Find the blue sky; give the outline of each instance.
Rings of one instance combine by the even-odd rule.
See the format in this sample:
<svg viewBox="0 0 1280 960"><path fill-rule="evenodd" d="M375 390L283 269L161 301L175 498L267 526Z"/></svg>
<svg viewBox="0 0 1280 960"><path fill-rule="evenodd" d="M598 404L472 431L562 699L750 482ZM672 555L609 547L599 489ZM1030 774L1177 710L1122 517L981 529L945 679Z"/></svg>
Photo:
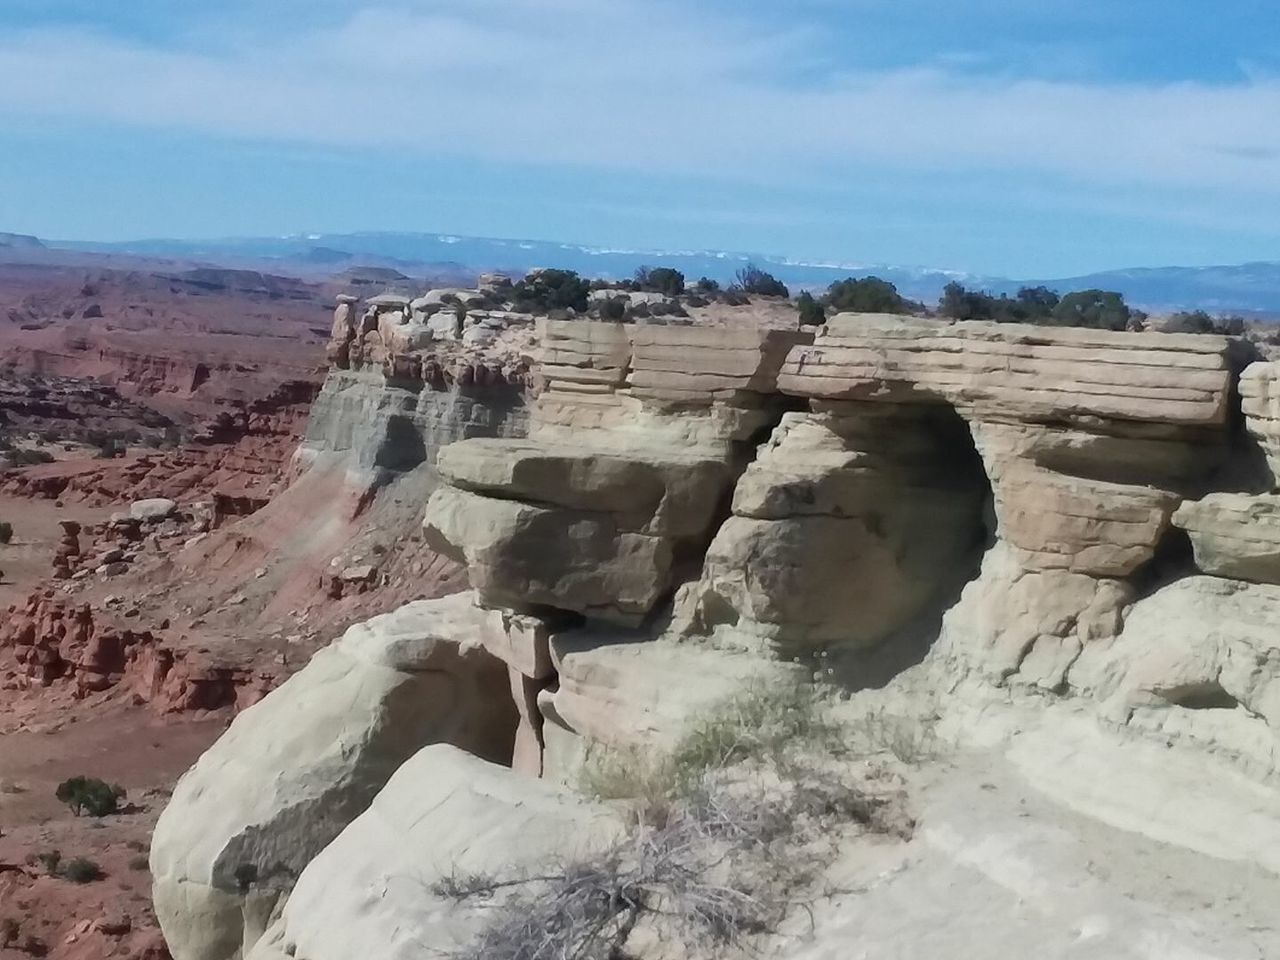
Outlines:
<svg viewBox="0 0 1280 960"><path fill-rule="evenodd" d="M1062 276L1110 267L1280 259L1280 18L1271 2L1167 0L487 0L208 0L198 5L179 0L0 0L0 228L68 239L215 236L388 229L529 237L638 248L729 248L829 261L931 265L1013 276Z"/></svg>

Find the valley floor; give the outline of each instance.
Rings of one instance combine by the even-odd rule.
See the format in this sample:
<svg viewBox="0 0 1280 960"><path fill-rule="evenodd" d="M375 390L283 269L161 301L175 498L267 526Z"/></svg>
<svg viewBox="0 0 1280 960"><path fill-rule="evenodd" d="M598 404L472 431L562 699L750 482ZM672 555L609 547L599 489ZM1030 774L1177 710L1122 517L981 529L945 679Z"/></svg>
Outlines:
<svg viewBox="0 0 1280 960"><path fill-rule="evenodd" d="M110 692L80 701L20 697L6 709L6 729L0 736L0 941L0 960L17 960L46 954L54 960L96 960L113 957L158 960L168 957L152 911L146 856L153 826L178 776L225 730L226 718L191 719L159 716L148 707L135 705L127 698ZM60 781L79 775L100 778L126 788L128 801L119 814L98 819L74 816L54 795ZM56 852L63 863L83 857L100 866L102 878L82 885L49 873L48 858Z"/></svg>

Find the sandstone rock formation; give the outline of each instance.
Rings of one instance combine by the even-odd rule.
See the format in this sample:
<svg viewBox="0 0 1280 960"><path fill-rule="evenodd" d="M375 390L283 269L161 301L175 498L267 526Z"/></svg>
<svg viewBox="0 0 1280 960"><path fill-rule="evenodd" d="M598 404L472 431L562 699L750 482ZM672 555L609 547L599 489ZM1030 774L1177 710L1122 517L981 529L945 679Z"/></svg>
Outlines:
<svg viewBox="0 0 1280 960"><path fill-rule="evenodd" d="M176 960L215 960L236 957L256 941L307 863L360 814L401 764L425 744L447 742L494 761L510 762L515 713L507 694L507 670L473 638L485 616L463 595L455 599L413 604L355 627L255 708L240 715L226 734L179 783L170 806L156 828L151 857L156 911Z"/></svg>
<svg viewBox="0 0 1280 960"><path fill-rule="evenodd" d="M306 867L279 920L247 956L248 960L341 960L357 956L405 960L465 946L483 917L483 909L464 911L432 889L435 883L454 877L479 876L517 877L554 859L567 860L606 843L619 832L620 823L605 807L587 803L539 781L515 777L511 772L446 745L427 747L404 763L366 811Z"/></svg>
<svg viewBox="0 0 1280 960"><path fill-rule="evenodd" d="M976 689L1026 705L1072 701L1107 725L1217 751L1260 778L1279 776L1280 654L1266 632L1280 578L1280 547L1272 534L1277 478L1256 465L1280 462L1270 408L1270 364L1255 364L1238 377L1237 355L1226 337L1113 332L848 314L813 333L543 319L533 408L475 438L422 430L421 386L404 386L397 356L413 353L418 321L475 305L459 292L425 301L376 300L361 318L341 307L334 326L348 353L323 389L312 436L316 448L367 446L361 465L387 469L394 422L425 443L404 462L425 463L443 435L460 441L439 450L423 521L430 543L465 564L473 590L421 608L441 649L482 649L502 680L475 689L506 723L506 761L525 777L570 783L598 746L662 749L726 695L817 676L852 693L900 684L942 703ZM251 957L337 958L357 950L404 957L459 942L471 920L422 891L453 860L526 864L596 812L436 746L418 753L377 793L405 753L400 749L321 832L264 834L263 849L289 846L288 875L298 886ZM255 803L201 773L259 754L247 732L277 713L316 711L315 728L346 723L301 694L328 679L321 661L247 715L183 784L168 815L174 823L197 815L196 782L236 825L256 821ZM217 909L170 897L167 924L180 930L207 909L227 931L252 914L251 933L225 936L248 945L266 926L266 914L227 881L228 859L172 829L158 846L158 874L220 891ZM302 757L308 789L327 810L325 783L345 776ZM451 740L417 731L399 743ZM464 826L454 811L476 807Z"/></svg>

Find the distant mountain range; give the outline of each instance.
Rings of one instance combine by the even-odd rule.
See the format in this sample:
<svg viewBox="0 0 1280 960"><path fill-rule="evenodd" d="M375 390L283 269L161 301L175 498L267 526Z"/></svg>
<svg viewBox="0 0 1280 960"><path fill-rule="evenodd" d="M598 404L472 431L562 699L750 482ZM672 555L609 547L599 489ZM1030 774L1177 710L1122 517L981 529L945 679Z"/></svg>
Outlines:
<svg viewBox="0 0 1280 960"><path fill-rule="evenodd" d="M330 274L353 266L389 267L410 276L438 276L495 271L522 273L537 267L569 268L587 276L618 279L632 276L639 266L669 266L680 270L691 280L704 276L726 283L750 261L794 288L822 289L836 279L873 274L894 283L904 295L933 304L946 284L952 280L996 293L1016 291L1019 286L1042 284L1061 291L1094 287L1122 292L1131 303L1149 310L1199 309L1280 317L1280 261L1205 267L1165 267L1119 270L1066 278L1015 279L979 276L955 271L866 263L810 262L742 252L627 250L543 241L475 237L427 233L366 232L362 233L233 238L205 241L161 239L114 243L43 240L0 232L0 246L123 257L154 258L307 274Z"/></svg>

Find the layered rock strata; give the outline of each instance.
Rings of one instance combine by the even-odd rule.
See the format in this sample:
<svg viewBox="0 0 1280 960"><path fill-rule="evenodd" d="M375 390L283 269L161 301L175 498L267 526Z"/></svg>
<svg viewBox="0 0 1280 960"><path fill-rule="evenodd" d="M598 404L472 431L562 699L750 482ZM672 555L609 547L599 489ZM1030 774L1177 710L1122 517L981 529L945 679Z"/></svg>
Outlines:
<svg viewBox="0 0 1280 960"><path fill-rule="evenodd" d="M1276 773L1280 650L1265 628L1275 605L1274 476L1248 472L1273 437L1270 413L1271 364L1254 364L1239 381L1243 415L1233 409L1237 376L1228 339L843 315L811 334L546 320L527 438L471 438L444 448L424 521L430 541L466 563L473 591L428 605L438 644L486 650L504 682L483 694L505 717L511 773L482 768L439 746L417 753L379 795L376 785L342 808L343 823L373 803L320 854L330 832L303 845L301 879L282 915L269 925L255 912L254 933L270 927L249 957L337 958L359 941L394 957L451 942L467 919L422 891L422 883L476 854L482 841L514 845L517 865L533 855L496 821L512 815L523 839L541 828L490 802L501 793L526 795L550 838L596 814L544 783L523 792L517 776L570 782L598 746L664 748L726 696L821 674L851 690L882 685L923 657L915 678L941 696L974 684L1095 700L1103 720L1228 751L1263 776ZM469 803L479 812L457 838L451 812L437 823L427 814ZM194 842L173 832L157 865L186 858ZM189 816L197 801L180 790L171 817ZM300 702L300 683L281 689L278 703ZM234 791L209 786L209 796L235 807ZM175 901L170 922L180 926L192 908ZM237 722L268 723L265 704ZM208 886L206 859L189 874ZM406 931L392 944L378 939L391 929ZM307 770L305 750L286 768ZM387 894L370 907L370 887ZM467 796L467 777L484 796Z"/></svg>

